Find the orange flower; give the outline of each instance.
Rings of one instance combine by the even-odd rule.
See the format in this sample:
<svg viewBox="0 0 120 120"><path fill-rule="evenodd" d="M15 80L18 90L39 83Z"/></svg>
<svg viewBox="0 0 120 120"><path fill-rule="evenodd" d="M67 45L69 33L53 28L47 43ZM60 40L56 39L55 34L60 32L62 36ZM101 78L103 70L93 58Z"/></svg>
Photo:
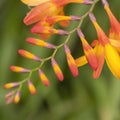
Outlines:
<svg viewBox="0 0 120 120"><path fill-rule="evenodd" d="M119 79L120 79L120 73L119 75L120 67L120 58L119 54L115 48L111 45L110 40L105 34L96 21L96 20L93 14L89 14L91 20L93 24L94 25L98 35L98 44L96 45L96 49L99 49L96 52L96 53L99 63L98 67L94 74L95 77L98 77L97 73L96 75L97 71L99 71L98 73L100 74L100 72L102 69L102 68L104 61L104 57L106 61L109 68L113 74L114 75Z"/></svg>
<svg viewBox="0 0 120 120"><path fill-rule="evenodd" d="M117 50L114 46L111 45L111 41L110 40L105 34L101 28L96 21L96 20L93 14L91 13L90 12L89 16L97 32L98 38L98 40L96 41L94 41L93 45L95 46L94 49L97 59L98 63L98 66L96 70L94 70L93 76L94 78L98 78L100 74L104 63L104 59L105 59L109 68L115 77L116 76L119 80L120 78L120 73L119 75L120 67L120 58L119 54ZM77 59L77 63L79 63L80 62L79 66L80 65L82 64L81 61L82 60L84 59ZM85 58L83 62L86 63L85 59L86 60L88 59L86 59Z"/></svg>
<svg viewBox="0 0 120 120"><path fill-rule="evenodd" d="M24 3L32 6L37 6L33 8L27 15L24 20L24 23L27 25L40 21L44 21L45 18L49 16L59 15L63 15L64 14L63 9L65 5L73 2L74 3L82 3L89 4L94 3L90 0L36 0L38 1L32 0L20 0Z"/></svg>

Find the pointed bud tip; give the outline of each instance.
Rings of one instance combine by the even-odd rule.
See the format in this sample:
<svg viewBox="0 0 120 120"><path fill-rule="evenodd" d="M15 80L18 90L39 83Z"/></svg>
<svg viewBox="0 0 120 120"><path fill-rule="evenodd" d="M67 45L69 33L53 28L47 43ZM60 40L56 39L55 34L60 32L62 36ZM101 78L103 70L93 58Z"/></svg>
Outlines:
<svg viewBox="0 0 120 120"><path fill-rule="evenodd" d="M102 0L103 5L105 6L109 6L107 1L106 0Z"/></svg>
<svg viewBox="0 0 120 120"><path fill-rule="evenodd" d="M77 29L77 34L78 32L79 37L84 37L84 35L81 30L82 29Z"/></svg>
<svg viewBox="0 0 120 120"><path fill-rule="evenodd" d="M80 20L82 18L78 16L71 16L71 19L74 20Z"/></svg>
<svg viewBox="0 0 120 120"><path fill-rule="evenodd" d="M89 13L89 17L92 22L95 21L96 21L96 19L94 15L92 14L94 13Z"/></svg>
<svg viewBox="0 0 120 120"><path fill-rule="evenodd" d="M59 30L59 34L62 35L68 35L70 33L67 31L63 30Z"/></svg>

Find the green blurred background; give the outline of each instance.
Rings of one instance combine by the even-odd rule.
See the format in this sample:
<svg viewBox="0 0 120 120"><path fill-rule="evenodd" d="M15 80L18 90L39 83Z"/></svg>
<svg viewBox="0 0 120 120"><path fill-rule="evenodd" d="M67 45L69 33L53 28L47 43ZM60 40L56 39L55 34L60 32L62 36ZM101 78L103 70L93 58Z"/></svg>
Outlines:
<svg viewBox="0 0 120 120"><path fill-rule="evenodd" d="M52 53L47 49L40 48L27 44L25 40L28 37L32 36L29 31L30 27L23 24L23 19L29 10L29 8L18 0L0 0L0 50L0 87L0 120L50 120L111 120L120 120L120 81L113 76L108 68L105 63L103 70L99 79L95 81L92 77L92 71L88 65L79 68L79 75L76 79L71 75L67 65L63 49L60 49L57 54L56 59L64 72L65 78L63 82L59 82L56 78L54 74L51 66L49 62L44 65L44 71L51 81L51 85L48 87L43 86L40 81L37 74L33 75L32 78L33 83L37 86L37 95L31 96L26 85L23 86L21 100L19 104L15 105L14 104L6 105L4 97L9 90L4 90L2 85L8 82L19 81L23 79L26 76L14 73L9 70L9 66L14 65L19 65L25 67L32 68L39 64L21 57L17 53L18 49L25 49L43 57L48 56ZM101 3L102 2L98 2L95 7L94 12L98 22L107 34L109 27L109 21ZM75 32L71 38L69 46L72 52L72 54L75 58L79 57L83 53L80 40ZM83 15L89 8L89 6L72 4L66 5L65 11L67 15ZM83 23L82 28L87 40L90 42L94 39L96 39L96 32L88 17L87 17ZM110 7L113 12L118 19L120 19L120 0L109 0ZM59 44L66 39L63 37L54 35L48 41L55 44ZM78 22L71 22L70 27L65 29L72 30L76 25L77 27Z"/></svg>

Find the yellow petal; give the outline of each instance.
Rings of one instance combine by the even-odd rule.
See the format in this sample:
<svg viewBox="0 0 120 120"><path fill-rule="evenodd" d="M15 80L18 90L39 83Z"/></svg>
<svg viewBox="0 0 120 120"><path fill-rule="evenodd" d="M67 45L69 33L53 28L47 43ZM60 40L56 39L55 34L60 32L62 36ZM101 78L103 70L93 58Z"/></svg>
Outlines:
<svg viewBox="0 0 120 120"><path fill-rule="evenodd" d="M48 2L50 0L21 0L23 3L29 6L36 6L45 2Z"/></svg>
<svg viewBox="0 0 120 120"><path fill-rule="evenodd" d="M109 67L109 68L115 77L116 76L119 80L120 78L120 57L118 52L114 47L109 44L106 44L105 47L105 53L106 61Z"/></svg>
<svg viewBox="0 0 120 120"><path fill-rule="evenodd" d="M104 52L104 48L101 44L97 44L94 49L95 52L97 57L98 62L98 66L96 70L94 70L93 75L93 76L96 80L100 75L103 67L104 61L104 55L105 57Z"/></svg>
<svg viewBox="0 0 120 120"><path fill-rule="evenodd" d="M78 67L85 65L87 62L88 64L88 62L85 56L80 56L82 57L77 58L75 61Z"/></svg>
<svg viewBox="0 0 120 120"><path fill-rule="evenodd" d="M120 40L113 39L109 39L112 46L119 48L120 48Z"/></svg>

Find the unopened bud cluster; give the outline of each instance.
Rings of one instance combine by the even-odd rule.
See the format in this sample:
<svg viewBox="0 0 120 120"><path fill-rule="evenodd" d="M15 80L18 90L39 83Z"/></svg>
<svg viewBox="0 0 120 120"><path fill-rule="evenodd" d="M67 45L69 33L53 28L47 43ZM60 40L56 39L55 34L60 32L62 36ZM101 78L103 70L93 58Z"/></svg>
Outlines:
<svg viewBox="0 0 120 120"><path fill-rule="evenodd" d="M111 25L108 36L106 35L98 23L93 13L92 12L94 8L95 5L99 0L92 1L92 0L53 0L21 0L21 1L29 6L33 7L24 19L24 24L29 25L33 24L33 26L30 30L31 33L37 35L41 38L34 38L30 37L25 40L30 44L37 46L42 47L53 50L53 54L50 57L46 58L42 58L35 54L23 49L21 49L17 52L23 57L40 63L40 65L36 68L31 69L18 66L14 66L14 65L10 67L11 71L15 72L24 73L28 74L28 77L22 81L18 82L14 82L5 84L3 88L9 89L11 88L16 89L10 92L6 95L6 103L10 103L14 101L16 103L18 103L20 99L22 84L26 82L28 86L28 88L31 94L35 94L36 93L36 89L34 85L31 80L31 75L32 77L33 72L38 72L38 75L41 81L45 86L49 86L50 82L48 77L46 73L42 69L43 64L49 60L50 62L51 60L51 66L56 76L59 81L63 81L64 79L64 75L60 66L55 57L56 54L58 49L62 47L64 48L64 52L66 56L66 60L68 64L69 69L74 77L78 77L79 73L78 67L82 66L88 63L93 71L93 78L99 78L99 77L101 73L104 62L106 61L107 64L114 76L120 79L120 73L119 75L120 67L120 24L110 10L108 2L105 0L101 0L105 10L110 20L110 25ZM89 11L84 15L80 17L81 16L66 16L63 10L65 6L70 3L76 3L87 4L91 5L91 7ZM86 17L89 16L90 20L93 24L97 33L98 39L93 41L90 45L85 37L80 28L82 26L80 26L85 17ZM84 54L84 55L79 57L75 59L71 53L71 51L68 45L69 39L72 34L72 33L76 31L77 32L80 39L82 43ZM63 35L68 36L66 40L61 44L57 46L53 44L46 41L44 41L51 37L54 34ZM73 32L62 30L63 29L57 29L53 26L58 22L61 26L65 27L69 26L71 20L78 21L79 21L79 24L77 28L74 28Z"/></svg>

